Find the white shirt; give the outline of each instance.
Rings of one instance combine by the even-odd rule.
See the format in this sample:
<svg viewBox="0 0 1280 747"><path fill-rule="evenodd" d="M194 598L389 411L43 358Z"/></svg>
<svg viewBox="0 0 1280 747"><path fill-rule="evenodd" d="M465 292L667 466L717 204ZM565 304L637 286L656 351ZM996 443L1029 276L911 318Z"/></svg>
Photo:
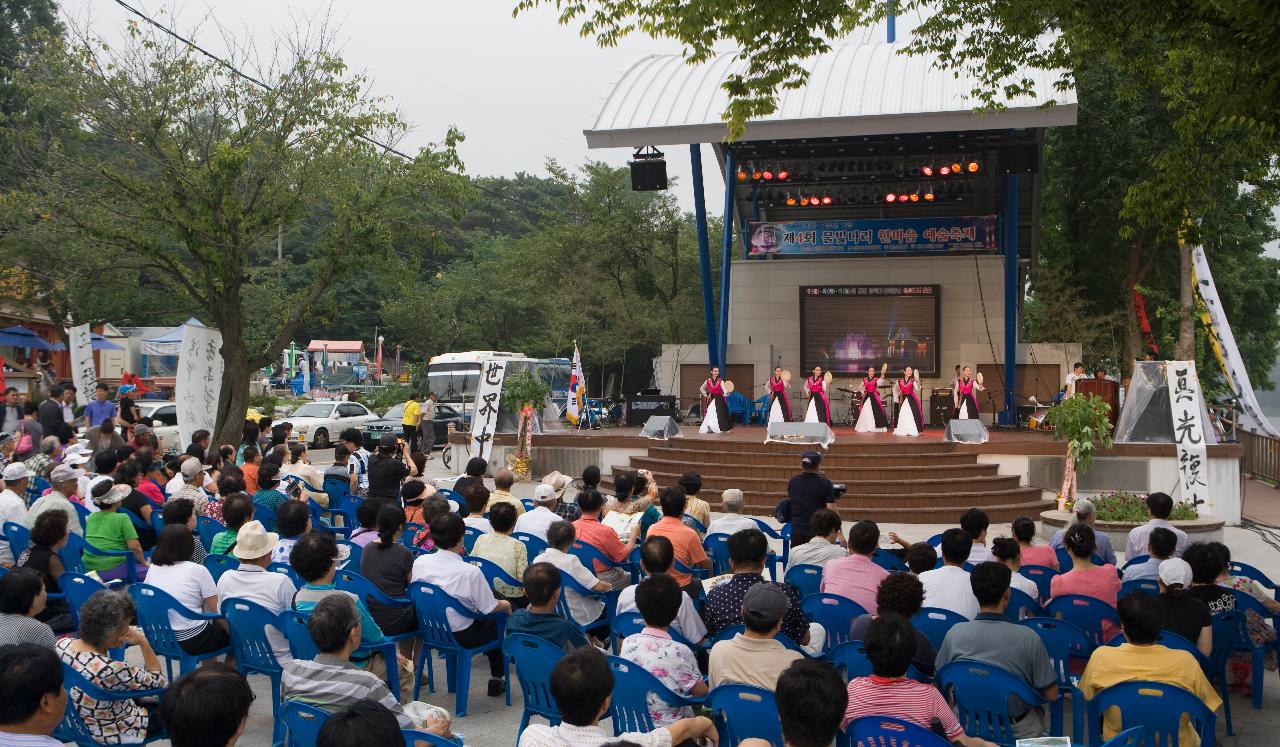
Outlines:
<svg viewBox="0 0 1280 747"><path fill-rule="evenodd" d="M672 747L672 737L667 728L661 727L647 733L627 732L616 737L597 726L578 726L563 723L554 727L542 724L529 724L519 738L517 747L594 747L614 743L631 743L643 747Z"/></svg>
<svg viewBox="0 0 1280 747"><path fill-rule="evenodd" d="M368 461L371 454L366 450L362 448L349 455L347 462L349 475L353 471L357 476L357 489L368 489Z"/></svg>
<svg viewBox="0 0 1280 747"><path fill-rule="evenodd" d="M202 565L187 561L183 561L170 565L151 565L146 577L146 583L165 591L191 612L204 613L204 599L218 596L218 590L209 571ZM171 627L179 640L190 637L207 627L209 621L195 621L171 611L169 615Z"/></svg>
<svg viewBox="0 0 1280 747"><path fill-rule="evenodd" d="M185 485L185 480L180 471L165 484L165 492L166 496L172 496Z"/></svg>
<svg viewBox="0 0 1280 747"><path fill-rule="evenodd" d="M549 548L534 559L530 563L546 562L555 566L563 573L570 576L583 587L591 590L600 580L588 569L587 569L576 556L570 555L554 548ZM574 621L581 625L586 625L596 620L605 609L605 604L598 599L584 596L573 590L561 588Z"/></svg>
<svg viewBox="0 0 1280 747"><path fill-rule="evenodd" d="M1126 560L1149 554L1149 545L1150 535L1154 528L1163 527L1173 532L1176 538L1176 546L1174 556L1180 558L1188 547L1189 539L1186 532L1176 527L1169 520L1151 518L1147 523L1138 526L1131 530L1127 536L1125 552Z"/></svg>
<svg viewBox="0 0 1280 747"><path fill-rule="evenodd" d="M979 612L979 605L972 591L968 572L961 567L945 566L922 573L919 577L924 589L924 606L949 610L957 613L969 620L973 620Z"/></svg>
<svg viewBox="0 0 1280 747"><path fill-rule="evenodd" d="M216 585L220 605L228 599L236 599L257 603L275 615L291 608L293 598L297 591L292 580L285 574L269 572L258 566L242 563L238 569L224 572ZM283 664L292 660L289 644L282 632L270 627L265 633L279 663Z"/></svg>
<svg viewBox="0 0 1280 747"><path fill-rule="evenodd" d="M967 562L973 565L984 562L994 561L995 559L989 548L985 545L974 542L971 549Z"/></svg>
<svg viewBox="0 0 1280 747"><path fill-rule="evenodd" d="M1039 590L1036 583L1017 572L1013 572L1011 578L1011 587L1020 591L1026 594L1033 600L1039 601Z"/></svg>
<svg viewBox="0 0 1280 747"><path fill-rule="evenodd" d="M803 565L811 565L823 567L828 561L849 555L848 550L838 544L830 542L821 537L815 537L806 542L792 548L789 554L787 568Z"/></svg>
<svg viewBox="0 0 1280 747"><path fill-rule="evenodd" d="M544 505L539 504L531 511L527 511L518 517L513 532L525 532L546 541L548 528L553 524L564 519Z"/></svg>
<svg viewBox="0 0 1280 747"><path fill-rule="evenodd" d="M52 490L33 503L23 522L28 529L33 528L40 515L50 510L63 510L68 516L68 527L71 532L83 536L84 529L73 504L68 498L55 490Z"/></svg>
<svg viewBox="0 0 1280 747"><path fill-rule="evenodd" d="M484 533L492 533L493 529L489 520L477 515L472 515L464 518L464 524L468 527L474 528Z"/></svg>
<svg viewBox="0 0 1280 747"><path fill-rule="evenodd" d="M701 641L707 634L707 629L688 594L683 594L680 608L671 628L682 635L686 639L694 643ZM631 585L622 589L618 596L616 608L617 614L628 613L639 611L635 602L636 585Z"/></svg>
<svg viewBox="0 0 1280 747"><path fill-rule="evenodd" d="M724 534L731 535L739 531L750 529L759 529L758 525L752 518L736 514L725 514L711 521L707 528L707 534Z"/></svg>
<svg viewBox="0 0 1280 747"><path fill-rule="evenodd" d="M425 582L438 587L468 610L481 614L492 613L498 605L492 589L479 568L468 563L456 552L440 549L435 552L421 556L413 564L411 578L412 582ZM452 609L447 609L445 614L452 631L460 631L470 627L475 621Z"/></svg>
<svg viewBox="0 0 1280 747"><path fill-rule="evenodd" d="M16 560L10 549L8 542L3 539L2 527L4 522L10 522L22 524L27 512L25 501L12 490L6 489L0 492L0 563L13 564Z"/></svg>

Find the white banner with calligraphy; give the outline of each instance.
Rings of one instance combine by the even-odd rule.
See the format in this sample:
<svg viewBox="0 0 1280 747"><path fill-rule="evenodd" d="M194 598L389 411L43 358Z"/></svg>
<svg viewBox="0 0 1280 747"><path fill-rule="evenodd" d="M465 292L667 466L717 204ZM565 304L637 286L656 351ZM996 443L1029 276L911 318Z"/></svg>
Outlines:
<svg viewBox="0 0 1280 747"><path fill-rule="evenodd" d="M221 353L222 337L219 331L188 323L183 328L183 333L176 375L175 397L180 449L191 443L193 433L197 430L204 429L212 432L215 428L224 365Z"/></svg>
<svg viewBox="0 0 1280 747"><path fill-rule="evenodd" d="M90 326L85 324L68 329L70 354L73 384L76 388L76 401L79 406L84 407L93 396L97 381L96 367L92 351L92 336Z"/></svg>
<svg viewBox="0 0 1280 747"><path fill-rule="evenodd" d="M481 377L475 400L475 409L471 424L472 439L470 453L470 457L479 457L488 461L492 452L492 442L498 426L500 400L505 373L505 362L497 360L483 362Z"/></svg>
<svg viewBox="0 0 1280 747"><path fill-rule="evenodd" d="M1202 414L1204 407L1203 396L1194 361L1167 361L1165 367L1171 408L1182 501L1194 505L1202 515L1215 513L1211 492L1208 485L1208 455Z"/></svg>

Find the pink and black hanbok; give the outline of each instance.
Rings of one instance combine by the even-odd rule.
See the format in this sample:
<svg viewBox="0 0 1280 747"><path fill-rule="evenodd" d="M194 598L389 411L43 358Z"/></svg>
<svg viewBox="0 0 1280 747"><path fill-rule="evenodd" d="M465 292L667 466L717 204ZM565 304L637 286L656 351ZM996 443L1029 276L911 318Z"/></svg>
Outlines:
<svg viewBox="0 0 1280 747"><path fill-rule="evenodd" d="M982 387L973 379L960 379L957 383L955 390L956 409L953 417L957 419L977 419L981 415L976 398L975 391Z"/></svg>
<svg viewBox="0 0 1280 747"><path fill-rule="evenodd" d="M819 422L832 425L828 396L824 379L810 377L806 381L805 387L810 396L805 422Z"/></svg>
<svg viewBox="0 0 1280 747"><path fill-rule="evenodd" d="M732 423L726 400L722 379L712 379L708 378L701 387L702 395L708 399L706 411L699 429L699 433L720 433L729 431L732 427Z"/></svg>
<svg viewBox="0 0 1280 747"><path fill-rule="evenodd" d="M906 436L919 436L923 429L922 409L917 391L917 385L914 379L905 379L897 383L898 393L902 401L897 414L897 423L893 435Z"/></svg>
<svg viewBox="0 0 1280 747"><path fill-rule="evenodd" d="M863 389L863 399L855 426L855 432L885 432L888 427L888 420L878 390L878 377L869 377L864 380Z"/></svg>
<svg viewBox="0 0 1280 747"><path fill-rule="evenodd" d="M792 413L786 388L786 384L782 379L771 377L768 384L771 394L768 422L788 422L792 420Z"/></svg>

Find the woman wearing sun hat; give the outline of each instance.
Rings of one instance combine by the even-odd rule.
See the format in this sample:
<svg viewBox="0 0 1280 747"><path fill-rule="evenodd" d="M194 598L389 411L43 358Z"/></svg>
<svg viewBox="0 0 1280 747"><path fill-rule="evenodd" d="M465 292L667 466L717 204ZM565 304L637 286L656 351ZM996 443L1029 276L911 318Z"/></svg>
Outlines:
<svg viewBox="0 0 1280 747"><path fill-rule="evenodd" d="M138 581L144 579L147 568L146 561L136 530L129 516L119 512L120 504L131 491L128 485L116 485L112 479L102 479L93 488L91 497L98 509L87 518L85 525L85 540L96 549L118 551L127 550L132 552L135 557ZM86 571L94 571L105 581L125 579L128 575L128 565L125 558L118 556L108 556L85 553L83 560Z"/></svg>

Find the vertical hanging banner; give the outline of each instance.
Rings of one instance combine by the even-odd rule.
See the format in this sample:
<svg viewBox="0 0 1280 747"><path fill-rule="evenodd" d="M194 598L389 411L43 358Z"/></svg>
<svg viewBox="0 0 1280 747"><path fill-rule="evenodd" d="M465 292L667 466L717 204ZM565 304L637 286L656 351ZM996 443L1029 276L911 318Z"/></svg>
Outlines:
<svg viewBox="0 0 1280 747"><path fill-rule="evenodd" d="M215 428L224 364L221 353L222 337L219 331L192 324L184 325L176 377L175 396L180 448L191 442L194 431L204 429L213 432Z"/></svg>
<svg viewBox="0 0 1280 747"><path fill-rule="evenodd" d="M483 363L482 374L475 398L475 411L472 418L471 428L472 438L470 453L471 457L479 457L488 461L492 451L492 442L497 430L500 400L505 374L505 362L498 360L491 360Z"/></svg>
<svg viewBox="0 0 1280 747"><path fill-rule="evenodd" d="M73 384L76 388L76 401L79 406L84 407L93 395L97 380L97 373L92 351L92 337L89 324L83 324L68 329Z"/></svg>
<svg viewBox="0 0 1280 747"><path fill-rule="evenodd" d="M1211 344L1228 385L1237 396L1240 406L1257 424L1262 431L1274 438L1280 438L1280 431L1275 428L1263 413L1259 405L1228 321L1225 315L1203 247L1195 247L1192 253L1194 289L1199 296L1206 310L1202 320L1209 335Z"/></svg>
<svg viewBox="0 0 1280 747"><path fill-rule="evenodd" d="M1212 514L1214 510L1211 493L1208 488L1208 468L1207 449L1202 414L1204 407L1203 396L1194 361L1170 361L1165 364L1167 384L1169 393L1181 489L1181 500L1195 506L1201 514Z"/></svg>

